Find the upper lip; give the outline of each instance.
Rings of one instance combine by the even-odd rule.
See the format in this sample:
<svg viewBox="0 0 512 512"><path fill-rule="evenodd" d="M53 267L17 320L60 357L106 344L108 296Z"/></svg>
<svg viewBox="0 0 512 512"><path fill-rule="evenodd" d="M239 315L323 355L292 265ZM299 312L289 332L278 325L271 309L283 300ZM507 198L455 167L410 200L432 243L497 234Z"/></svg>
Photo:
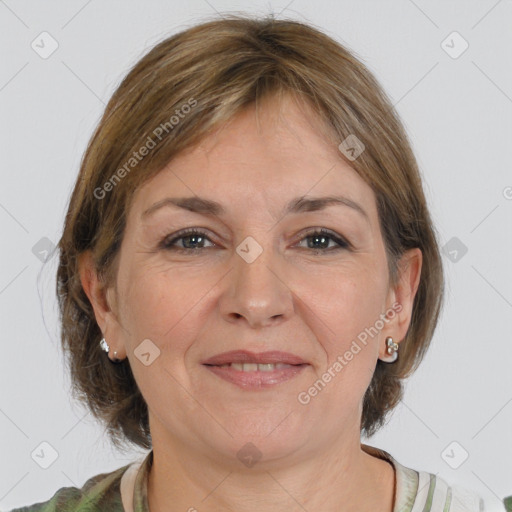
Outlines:
<svg viewBox="0 0 512 512"><path fill-rule="evenodd" d="M294 365L307 364L301 357L290 353L279 351L271 351L256 353L245 350L235 350L216 355L202 362L202 364L209 365L219 365L235 363L275 364L280 363Z"/></svg>

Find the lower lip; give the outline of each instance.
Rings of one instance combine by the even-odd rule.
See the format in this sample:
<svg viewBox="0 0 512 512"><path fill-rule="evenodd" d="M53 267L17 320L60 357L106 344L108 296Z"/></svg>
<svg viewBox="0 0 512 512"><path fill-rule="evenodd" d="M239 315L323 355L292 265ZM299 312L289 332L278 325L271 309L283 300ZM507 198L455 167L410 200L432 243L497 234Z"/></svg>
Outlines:
<svg viewBox="0 0 512 512"><path fill-rule="evenodd" d="M292 379L302 372L308 364L294 365L286 368L276 369L272 371L264 372L260 371L246 372L227 367L203 365L209 370L223 379L247 390L256 390L264 388L268 388Z"/></svg>

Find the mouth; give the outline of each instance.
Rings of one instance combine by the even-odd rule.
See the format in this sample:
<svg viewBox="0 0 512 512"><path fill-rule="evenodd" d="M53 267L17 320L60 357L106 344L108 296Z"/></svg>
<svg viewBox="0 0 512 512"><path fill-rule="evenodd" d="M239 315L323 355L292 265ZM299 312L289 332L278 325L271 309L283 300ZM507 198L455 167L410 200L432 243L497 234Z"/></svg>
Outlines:
<svg viewBox="0 0 512 512"><path fill-rule="evenodd" d="M202 364L214 366L219 366L235 364L250 365L250 364L263 365L276 365L280 364L291 365L298 365L307 364L307 362L300 357L291 353L279 351L272 351L256 353L245 350L234 350L236 351L225 352L212 357L202 362Z"/></svg>
<svg viewBox="0 0 512 512"><path fill-rule="evenodd" d="M223 353L201 362L208 370L222 379L236 385L245 390L256 390L271 387L289 380L301 373L309 364L297 355L278 351L255 353L247 351L233 351Z"/></svg>
<svg viewBox="0 0 512 512"><path fill-rule="evenodd" d="M302 365L293 365L282 363L262 363L264 364L256 363L228 363L230 364L216 365L205 365L208 366L214 366L220 368L232 368L233 370L247 372L269 372L286 368L291 368L295 366L304 366Z"/></svg>

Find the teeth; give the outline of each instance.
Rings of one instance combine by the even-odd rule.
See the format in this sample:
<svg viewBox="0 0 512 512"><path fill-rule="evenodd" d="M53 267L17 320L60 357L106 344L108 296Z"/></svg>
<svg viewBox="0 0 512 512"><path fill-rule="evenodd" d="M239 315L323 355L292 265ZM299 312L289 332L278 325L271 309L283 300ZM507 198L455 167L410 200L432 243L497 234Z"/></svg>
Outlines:
<svg viewBox="0 0 512 512"><path fill-rule="evenodd" d="M292 366L292 365L281 363L274 364L268 363L264 364L248 363L232 363L219 366L222 367L230 367L237 371L252 372L259 371L264 372L268 372L273 371L277 369L287 368Z"/></svg>
<svg viewBox="0 0 512 512"><path fill-rule="evenodd" d="M261 371L265 372L272 371L276 369L276 365L274 364L270 364L258 364L258 370Z"/></svg>

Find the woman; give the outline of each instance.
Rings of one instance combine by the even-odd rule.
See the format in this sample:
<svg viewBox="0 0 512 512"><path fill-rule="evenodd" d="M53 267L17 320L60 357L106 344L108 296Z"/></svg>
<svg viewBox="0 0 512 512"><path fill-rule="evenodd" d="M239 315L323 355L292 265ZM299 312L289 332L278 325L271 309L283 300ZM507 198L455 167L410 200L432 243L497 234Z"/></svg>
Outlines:
<svg viewBox="0 0 512 512"><path fill-rule="evenodd" d="M160 43L138 62L115 92L86 151L67 214L60 249L57 289L62 321L62 343L68 355L76 393L105 424L116 445L126 441L151 450L141 461L89 479L82 488L62 488L48 502L17 510L181 511L186 510L461 511L484 510L483 500L466 490L453 488L436 475L404 467L388 453L361 443L361 434L373 435L402 397L402 381L417 368L427 350L439 316L443 292L442 265L417 166L403 128L387 98L369 71L343 47L312 27L292 21L230 17L198 25Z"/></svg>

